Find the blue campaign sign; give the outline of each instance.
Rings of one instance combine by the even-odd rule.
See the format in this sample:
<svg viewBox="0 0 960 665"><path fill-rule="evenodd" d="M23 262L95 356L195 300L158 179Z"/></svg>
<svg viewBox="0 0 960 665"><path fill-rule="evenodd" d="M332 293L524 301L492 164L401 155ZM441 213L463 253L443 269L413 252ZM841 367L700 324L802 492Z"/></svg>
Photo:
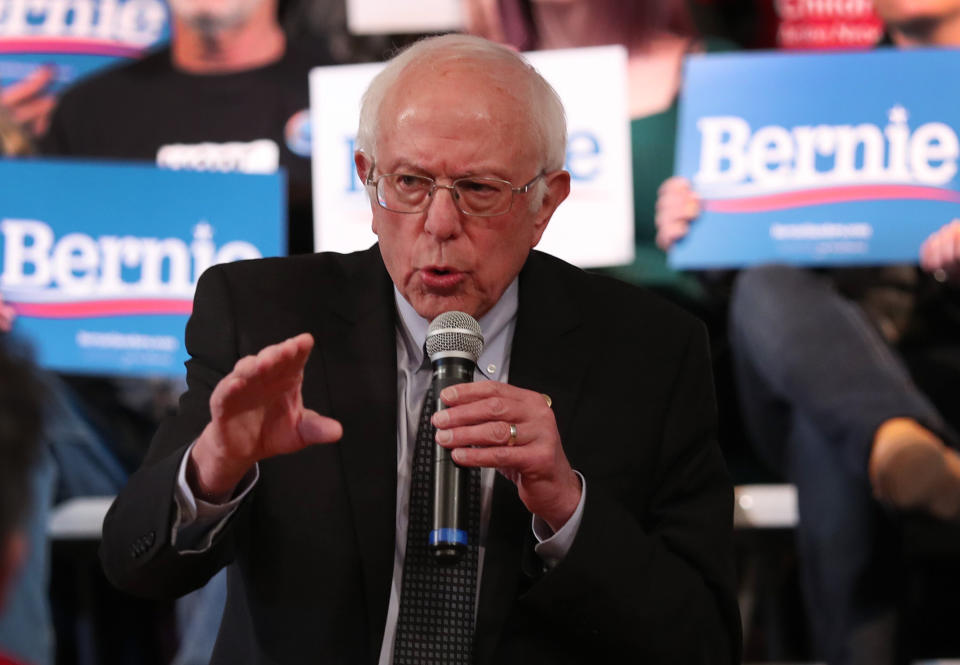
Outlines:
<svg viewBox="0 0 960 665"><path fill-rule="evenodd" d="M960 181L956 172L960 152L960 94L953 83L960 72L960 50L879 50L869 52L818 54L743 54L692 56L686 61L677 148L678 174L690 179L702 202L703 213L692 223L690 232L670 253L670 265L686 269L735 267L772 261L808 265L860 265L917 262L922 240L960 214Z"/></svg>
<svg viewBox="0 0 960 665"><path fill-rule="evenodd" d="M56 93L74 81L107 66L139 57L146 49L168 39L170 33L168 8L164 0L0 0L0 87L19 81L41 65L53 65L54 76L50 89Z"/></svg>
<svg viewBox="0 0 960 665"><path fill-rule="evenodd" d="M182 338L197 278L212 264L281 254L285 246L286 208L283 174L257 175L174 171L140 164L41 160L0 160L0 292L18 313L13 330L33 343L39 363L57 370L79 373L180 376L187 356Z"/></svg>

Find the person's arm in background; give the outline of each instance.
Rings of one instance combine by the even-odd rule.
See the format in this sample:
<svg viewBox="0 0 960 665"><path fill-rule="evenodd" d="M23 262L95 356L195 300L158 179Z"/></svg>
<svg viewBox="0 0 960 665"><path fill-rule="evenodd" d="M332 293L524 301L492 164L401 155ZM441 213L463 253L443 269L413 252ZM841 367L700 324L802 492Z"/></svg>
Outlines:
<svg viewBox="0 0 960 665"><path fill-rule="evenodd" d="M691 227L702 210L701 202L687 178L680 176L673 176L664 181L658 189L655 207L656 244L663 252L668 252L687 235ZM728 305L736 272L728 269L698 271L694 273L713 303L713 308L724 312ZM711 341L716 342L716 331L711 333ZM720 354L718 349L714 349L715 356Z"/></svg>
<svg viewBox="0 0 960 665"><path fill-rule="evenodd" d="M920 248L920 264L923 270L932 274L940 281L946 281L956 285L960 285L960 219L954 219L929 236Z"/></svg>
<svg viewBox="0 0 960 665"><path fill-rule="evenodd" d="M674 176L663 182L659 188L655 211L656 239L657 246L665 252L670 250L675 243L687 235L691 224L700 213L700 200L691 188L689 180L679 176Z"/></svg>

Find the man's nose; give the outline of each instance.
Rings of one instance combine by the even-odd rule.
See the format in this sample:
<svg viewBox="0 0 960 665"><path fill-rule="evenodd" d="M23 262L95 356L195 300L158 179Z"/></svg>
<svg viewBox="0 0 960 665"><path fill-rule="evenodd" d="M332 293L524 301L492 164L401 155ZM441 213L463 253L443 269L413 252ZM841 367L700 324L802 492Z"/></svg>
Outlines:
<svg viewBox="0 0 960 665"><path fill-rule="evenodd" d="M424 228L426 232L440 240L445 240L458 235L462 227L462 214L455 204L456 191L450 186L438 185L436 189L431 196L431 201L426 213Z"/></svg>

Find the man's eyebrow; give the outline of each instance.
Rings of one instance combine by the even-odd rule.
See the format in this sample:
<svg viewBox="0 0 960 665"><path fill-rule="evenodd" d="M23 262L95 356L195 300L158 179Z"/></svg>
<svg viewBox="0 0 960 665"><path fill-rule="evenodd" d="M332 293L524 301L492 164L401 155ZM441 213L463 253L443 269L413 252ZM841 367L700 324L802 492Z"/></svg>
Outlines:
<svg viewBox="0 0 960 665"><path fill-rule="evenodd" d="M416 164L403 160L397 162L385 172L392 173L401 173L420 174L433 177L430 172Z"/></svg>
<svg viewBox="0 0 960 665"><path fill-rule="evenodd" d="M452 180L476 178L493 178L506 181L510 181L509 177L502 169L492 165L485 165L478 168L470 169L447 175ZM383 172L388 173L408 173L412 175L422 175L437 179L437 175L417 164L401 159L388 169Z"/></svg>

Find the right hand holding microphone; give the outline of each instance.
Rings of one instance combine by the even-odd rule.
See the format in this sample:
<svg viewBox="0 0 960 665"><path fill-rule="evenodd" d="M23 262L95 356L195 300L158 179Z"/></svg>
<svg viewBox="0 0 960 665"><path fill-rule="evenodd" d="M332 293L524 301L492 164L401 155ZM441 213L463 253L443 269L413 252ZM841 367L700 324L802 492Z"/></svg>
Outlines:
<svg viewBox="0 0 960 665"><path fill-rule="evenodd" d="M202 499L216 503L228 501L241 479L260 460L279 455L295 452L313 444L335 442L341 438L343 430L339 422L304 407L302 397L303 370L315 342L310 334L305 333L263 349L256 356L247 356L239 360L232 371L217 384L210 398L211 420L193 447L187 470L188 481L193 491Z"/></svg>
<svg viewBox="0 0 960 665"><path fill-rule="evenodd" d="M687 235L691 223L700 213L700 202L687 179L679 176L674 176L664 181L659 188L655 214L656 234L656 245L666 252L679 240Z"/></svg>

